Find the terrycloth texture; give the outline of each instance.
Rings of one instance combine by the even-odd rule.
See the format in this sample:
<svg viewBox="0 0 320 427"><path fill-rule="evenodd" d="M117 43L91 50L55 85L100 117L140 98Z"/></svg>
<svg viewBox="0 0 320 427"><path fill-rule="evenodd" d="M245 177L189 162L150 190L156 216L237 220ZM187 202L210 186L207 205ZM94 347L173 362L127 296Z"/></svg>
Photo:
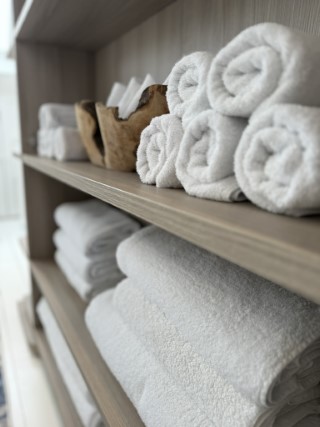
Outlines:
<svg viewBox="0 0 320 427"><path fill-rule="evenodd" d="M147 227L135 234L118 246L117 258L120 269L139 286L150 300L162 308L167 318L196 350L203 360L236 390L259 405L275 404L298 391L318 384L320 380L320 309L318 305L309 302L282 288L231 263L155 227Z"/></svg>
<svg viewBox="0 0 320 427"><path fill-rule="evenodd" d="M111 91L107 99L106 103L107 107L117 107L121 99L125 92L126 88L126 86L119 82L115 82L112 87Z"/></svg>
<svg viewBox="0 0 320 427"><path fill-rule="evenodd" d="M53 153L55 158L60 161L84 160L88 159L87 153L81 139L78 129L64 127L60 127L52 131L54 132L53 146ZM51 130L48 131L51 132Z"/></svg>
<svg viewBox="0 0 320 427"><path fill-rule="evenodd" d="M38 115L39 119L39 125L41 129L49 129L61 127L66 127L77 128L74 105L54 103L47 103L40 106Z"/></svg>
<svg viewBox="0 0 320 427"><path fill-rule="evenodd" d="M37 154L41 157L53 158L54 154L54 137L56 130L57 129L39 129L37 132Z"/></svg>
<svg viewBox="0 0 320 427"><path fill-rule="evenodd" d="M54 218L58 226L62 228L82 253L89 256L103 252L107 253L115 249L119 242L140 228L139 223L122 212L106 204L95 199L90 199L82 202L72 202L64 203L57 207L54 213Z"/></svg>
<svg viewBox="0 0 320 427"><path fill-rule="evenodd" d="M242 190L251 201L259 206L272 212L298 216L320 212L320 108L306 107L288 104L270 106L264 113L253 116L250 124L243 135L235 155L235 171L237 179Z"/></svg>
<svg viewBox="0 0 320 427"><path fill-rule="evenodd" d="M263 108L269 105L277 103L293 103L312 106L320 106L320 79L319 75L320 63L320 46L319 39L275 23L262 23L246 29L237 36L219 52L213 61L208 77L208 96L211 104L214 108L222 113L236 116L249 117L257 107Z"/></svg>
<svg viewBox="0 0 320 427"><path fill-rule="evenodd" d="M182 119L182 123L184 128L201 112L209 108L209 103L207 95L207 76L213 57L212 53L206 52L195 52L184 57L175 64L170 74L166 96L170 113L174 114L178 117Z"/></svg>
<svg viewBox="0 0 320 427"><path fill-rule="evenodd" d="M127 118L126 113L126 111L129 105L136 94L140 88L142 82L138 79L134 77L133 76L130 80L122 97L118 104L118 114L119 118L125 119Z"/></svg>
<svg viewBox="0 0 320 427"><path fill-rule="evenodd" d="M147 74L143 82L133 97L126 109L124 114L124 118L128 118L137 108L138 107L139 101L144 90L150 86L156 84L156 83L153 77L149 74Z"/></svg>
<svg viewBox="0 0 320 427"><path fill-rule="evenodd" d="M136 168L142 182L148 184L155 184L159 187L182 187L177 177L175 164L179 148L183 135L181 120L174 115L170 114L166 114L152 119L149 126L144 129L141 134L140 141L137 152L137 161Z"/></svg>
<svg viewBox="0 0 320 427"><path fill-rule="evenodd" d="M241 137L243 131L247 123L244 119L222 115L212 110L206 110L198 115L190 124L186 130L179 148L176 164L176 168L177 176L187 193L193 196L228 202L245 200L245 198L236 180L234 173L234 154Z"/></svg>
<svg viewBox="0 0 320 427"><path fill-rule="evenodd" d="M42 299L37 306L37 311L44 329L46 336L54 358L63 380L72 400L84 427L101 427L104 425L98 410L93 402L93 399L85 383L81 373L54 317L46 300Z"/></svg>

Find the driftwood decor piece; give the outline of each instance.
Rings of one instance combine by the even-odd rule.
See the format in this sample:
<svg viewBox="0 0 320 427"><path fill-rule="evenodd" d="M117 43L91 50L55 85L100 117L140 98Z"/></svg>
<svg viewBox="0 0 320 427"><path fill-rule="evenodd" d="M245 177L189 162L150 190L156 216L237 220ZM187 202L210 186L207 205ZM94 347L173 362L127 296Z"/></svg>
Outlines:
<svg viewBox="0 0 320 427"><path fill-rule="evenodd" d="M104 159L105 168L131 172L136 170L136 153L138 145L140 141L140 135L142 131L150 122L153 117L160 116L169 112L166 99L166 94L167 86L163 85L153 85L145 89L140 99L137 109L125 120L118 118L118 107L108 107L100 103L96 103L96 109L105 152Z"/></svg>

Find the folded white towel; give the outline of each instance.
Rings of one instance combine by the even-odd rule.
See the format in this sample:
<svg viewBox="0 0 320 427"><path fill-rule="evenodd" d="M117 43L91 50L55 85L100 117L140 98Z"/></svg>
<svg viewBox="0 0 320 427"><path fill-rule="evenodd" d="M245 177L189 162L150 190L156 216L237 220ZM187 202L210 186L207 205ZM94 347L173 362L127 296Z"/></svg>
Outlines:
<svg viewBox="0 0 320 427"><path fill-rule="evenodd" d="M132 77L130 80L122 97L118 104L118 114L119 118L125 119L127 118L126 113L126 111L129 105L136 94L139 90L142 82L138 79L136 77Z"/></svg>
<svg viewBox="0 0 320 427"><path fill-rule="evenodd" d="M139 223L124 213L96 199L91 199L81 202L70 202L59 205L54 212L54 218L58 226L63 229L82 253L89 256L103 252L109 252L115 249L119 242L132 233L140 228Z"/></svg>
<svg viewBox="0 0 320 427"><path fill-rule="evenodd" d="M117 258L120 269L140 286L151 301L159 305L184 338L193 345L204 360L223 378L245 396L260 405L271 405L282 401L288 396L318 384L320 380L320 307L270 282L231 263L155 227L148 227L141 230L119 245L117 253Z"/></svg>
<svg viewBox="0 0 320 427"><path fill-rule="evenodd" d="M38 115L39 119L39 123L40 129L48 129L62 127L60 126L67 127L76 128L77 126L74 105L67 104L51 103L47 103L40 106Z"/></svg>
<svg viewBox="0 0 320 427"><path fill-rule="evenodd" d="M298 216L320 212L320 108L306 107L288 104L278 104L270 107L265 111L253 116L250 124L243 135L235 155L235 170L237 179L242 190L249 199L259 206L272 212L288 214Z"/></svg>
<svg viewBox="0 0 320 427"><path fill-rule="evenodd" d="M268 105L278 103L294 103L313 106L320 106L320 83L319 79L320 57L320 46L319 39L275 23L263 23L245 29L219 52L213 61L208 78L208 95L211 105L221 113L245 117L249 117L257 107L263 108Z"/></svg>
<svg viewBox="0 0 320 427"><path fill-rule="evenodd" d="M139 102L139 101L144 90L150 86L156 84L156 83L153 77L149 74L147 74L144 80L138 89L129 103L123 114L123 118L127 118L137 109Z"/></svg>
<svg viewBox="0 0 320 427"><path fill-rule="evenodd" d="M187 193L193 196L228 202L245 200L245 198L236 180L234 173L234 154L241 137L243 131L247 123L244 119L222 115L210 109L201 113L190 123L185 132L182 141L180 145L176 163L176 168L177 176Z"/></svg>
<svg viewBox="0 0 320 427"><path fill-rule="evenodd" d="M53 153L55 158L60 161L85 160L89 159L88 158L86 150L84 146L78 129L63 127L59 127L53 131ZM53 130L49 130L50 133Z"/></svg>
<svg viewBox="0 0 320 427"><path fill-rule="evenodd" d="M39 129L37 132L37 154L41 157L53 158L54 156L54 137L56 130L57 129Z"/></svg>
<svg viewBox="0 0 320 427"><path fill-rule="evenodd" d="M213 57L212 53L206 52L195 52L184 57L178 62L174 66L169 76L168 86L166 96L170 113L174 114L178 117L182 119L182 123L185 128L191 120L201 112L209 108L209 103L207 95L207 85L206 87L207 76Z"/></svg>
<svg viewBox="0 0 320 427"><path fill-rule="evenodd" d="M60 329L46 301L42 298L37 307L37 311L44 329L51 351L66 387L82 422L84 427L101 427L104 425L97 408L93 402L92 396L72 355Z"/></svg>
<svg viewBox="0 0 320 427"><path fill-rule="evenodd" d="M136 168L142 182L148 184L155 184L159 187L182 187L177 177L175 164L179 148L183 135L181 120L173 114L166 114L152 119L149 125L141 132L140 143L137 152L137 161Z"/></svg>
<svg viewBox="0 0 320 427"><path fill-rule="evenodd" d="M126 86L119 82L115 82L113 85L109 95L108 96L106 103L106 106L109 107L117 107L121 99L125 92L126 88Z"/></svg>

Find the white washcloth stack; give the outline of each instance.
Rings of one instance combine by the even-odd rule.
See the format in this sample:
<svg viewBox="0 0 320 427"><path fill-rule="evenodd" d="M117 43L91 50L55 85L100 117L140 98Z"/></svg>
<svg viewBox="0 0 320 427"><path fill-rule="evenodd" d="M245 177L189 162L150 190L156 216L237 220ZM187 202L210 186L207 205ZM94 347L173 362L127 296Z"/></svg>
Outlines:
<svg viewBox="0 0 320 427"><path fill-rule="evenodd" d="M117 256L119 266L127 277L115 289L104 292L91 302L86 313L87 325L104 359L134 404L147 427L192 427L196 426L251 427L308 427L320 425L320 307L225 260L152 226L142 229L119 245Z"/></svg>
<svg viewBox="0 0 320 427"><path fill-rule="evenodd" d="M57 207L54 214L54 218L58 227L53 236L53 240L56 247L55 258L58 265L65 275L71 285L84 300L88 300L94 295L118 283L123 276L117 266L115 254L118 243L127 237L133 232L140 228L139 223L120 211L98 200L93 199L85 201L65 203Z"/></svg>
<svg viewBox="0 0 320 427"><path fill-rule="evenodd" d="M60 161L87 160L88 159L86 151L81 139L80 134L77 128L75 113L73 105L50 103L42 104L39 110L39 129L37 133L37 151L39 156L43 157L54 158Z"/></svg>

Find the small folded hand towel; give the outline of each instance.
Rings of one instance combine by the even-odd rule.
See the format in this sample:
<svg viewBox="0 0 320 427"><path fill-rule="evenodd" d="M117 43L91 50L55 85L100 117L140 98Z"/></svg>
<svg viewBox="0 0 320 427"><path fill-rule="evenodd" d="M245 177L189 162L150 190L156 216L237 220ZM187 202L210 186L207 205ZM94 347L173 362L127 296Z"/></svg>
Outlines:
<svg viewBox="0 0 320 427"><path fill-rule="evenodd" d="M40 129L49 129L61 127L66 127L77 128L76 118L74 105L54 103L47 103L41 105L39 109L39 115L38 113Z"/></svg>
<svg viewBox="0 0 320 427"><path fill-rule="evenodd" d="M107 107L117 107L121 99L125 92L126 88L126 86L119 82L115 82L112 87L111 91L107 99L106 104Z"/></svg>
<svg viewBox="0 0 320 427"><path fill-rule="evenodd" d="M243 135L235 155L235 173L240 186L246 196L254 203L263 208L272 212L297 216L320 213L320 108L287 104L278 104L270 107L264 111L253 116Z"/></svg>
<svg viewBox="0 0 320 427"><path fill-rule="evenodd" d="M153 77L149 74L147 74L144 80L137 91L136 92L133 97L130 101L128 105L123 114L124 118L128 118L137 108L139 103L139 101L144 90L150 86L156 84L156 83Z"/></svg>
<svg viewBox="0 0 320 427"><path fill-rule="evenodd" d="M54 130L53 129L54 134L53 139L53 153L55 158L60 161L85 160L89 160L78 129L64 127L60 127Z"/></svg>
<svg viewBox="0 0 320 427"><path fill-rule="evenodd" d="M170 113L174 114L182 120L182 124L184 128L188 125L190 121L200 113L210 107L207 95L207 85L206 87L207 76L213 57L212 53L206 52L195 52L184 57L178 62L174 66L169 76L168 86L166 94Z"/></svg>
<svg viewBox="0 0 320 427"><path fill-rule="evenodd" d="M137 152L137 171L142 182L148 184L155 184L159 187L182 187L177 177L175 164L179 148L183 135L181 120L173 114L166 114L152 119L149 125L141 132L140 143Z"/></svg>
<svg viewBox="0 0 320 427"><path fill-rule="evenodd" d="M243 131L247 123L244 119L222 115L212 110L206 110L198 115L189 125L186 130L179 148L176 164L176 168L177 176L187 193L193 196L228 202L245 200L245 198L236 180L234 173L234 154L241 137Z"/></svg>
<svg viewBox="0 0 320 427"><path fill-rule="evenodd" d="M55 209L54 218L57 224L70 238L82 253L89 256L103 252L109 252L115 249L119 242L140 228L140 224L136 221L124 213L96 199L91 199L81 202L70 202L62 204Z"/></svg>
<svg viewBox="0 0 320 427"><path fill-rule="evenodd" d="M84 427L103 427L103 423L101 417L90 393L80 371L57 323L46 300L42 299L37 306L37 312L44 328L45 334L63 381L68 391Z"/></svg>
<svg viewBox="0 0 320 427"><path fill-rule="evenodd" d="M275 23L261 23L244 30L222 49L214 59L208 76L208 95L211 106L221 113L237 116L248 117L259 107L263 108L271 104L280 103L294 103L313 106L320 106L320 87L319 80L320 58L320 47L319 38L314 37Z"/></svg>
<svg viewBox="0 0 320 427"><path fill-rule="evenodd" d="M37 154L41 157L53 158L54 156L54 145L55 135L56 129L39 129L37 132Z"/></svg>
<svg viewBox="0 0 320 427"><path fill-rule="evenodd" d="M135 77L132 77L130 80L122 97L118 104L118 114L119 118L123 119L127 119L126 112L126 111L129 105L136 94L139 90L141 86L141 81Z"/></svg>

